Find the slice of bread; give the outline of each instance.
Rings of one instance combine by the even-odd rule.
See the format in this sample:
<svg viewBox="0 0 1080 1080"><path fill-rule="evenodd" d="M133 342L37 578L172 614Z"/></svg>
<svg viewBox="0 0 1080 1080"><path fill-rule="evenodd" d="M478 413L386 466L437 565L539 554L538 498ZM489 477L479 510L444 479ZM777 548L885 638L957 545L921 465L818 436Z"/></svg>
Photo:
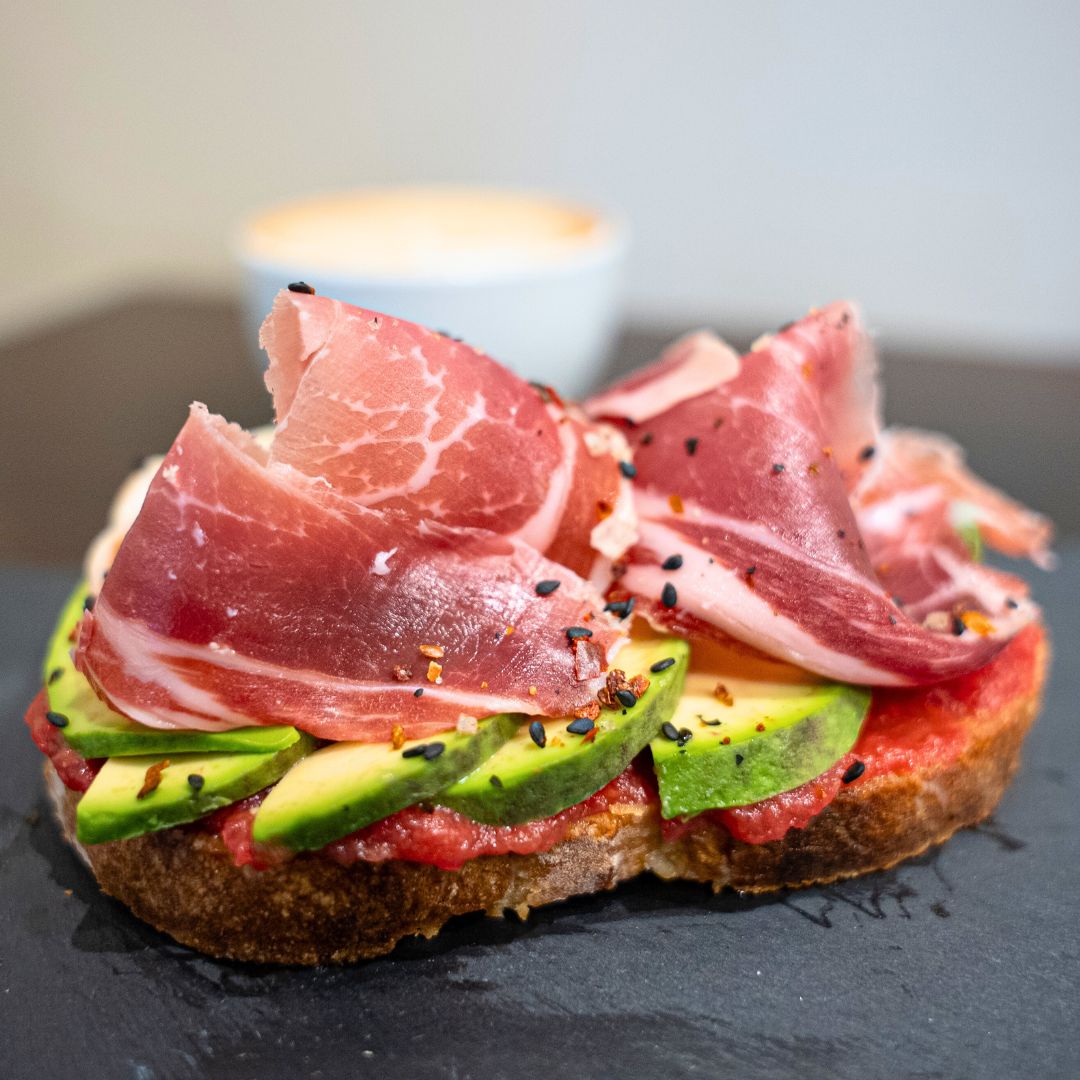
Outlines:
<svg viewBox="0 0 1080 1080"><path fill-rule="evenodd" d="M693 831L672 843L664 843L656 806L619 806L576 823L567 839L542 854L479 857L455 872L403 861L341 865L317 854L305 854L262 873L235 866L218 837L177 829L84 848L73 838L78 795L64 788L49 763L46 778L65 835L86 861L104 891L126 904L139 917L179 941L212 956L264 963L305 964L344 963L388 953L404 936L434 936L451 916L481 910L497 917L510 908L524 916L529 908L609 888L646 870L668 879L687 879L754 892L824 883L889 867L947 839L955 830L978 822L992 812L1019 763L1021 741L1037 712L1048 652L1044 643L1035 655L1035 689L996 708L973 712L963 720L971 736L966 750L956 761L908 772L875 776L846 790L804 829L791 829L784 839L754 846L735 840L718 825Z"/></svg>

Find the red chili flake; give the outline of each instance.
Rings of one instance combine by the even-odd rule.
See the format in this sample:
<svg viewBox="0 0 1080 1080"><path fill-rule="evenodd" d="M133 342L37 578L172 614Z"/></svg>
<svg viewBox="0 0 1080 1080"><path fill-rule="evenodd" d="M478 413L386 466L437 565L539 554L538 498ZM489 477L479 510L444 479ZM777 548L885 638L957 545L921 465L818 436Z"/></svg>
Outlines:
<svg viewBox="0 0 1080 1080"><path fill-rule="evenodd" d="M424 644L419 645L419 652L428 659L440 659L445 655L445 651L443 647L438 645Z"/></svg>
<svg viewBox="0 0 1080 1080"><path fill-rule="evenodd" d="M731 742L731 736L724 736L721 740L721 745L729 745Z"/></svg>
<svg viewBox="0 0 1080 1080"><path fill-rule="evenodd" d="M412 678L412 670L404 664L396 664L392 670L393 677L396 681L405 682Z"/></svg>
<svg viewBox="0 0 1080 1080"><path fill-rule="evenodd" d="M718 682L715 687L713 693L716 699L726 706L733 706L734 700L730 692L722 682Z"/></svg>
<svg viewBox="0 0 1080 1080"><path fill-rule="evenodd" d="M594 700L580 707L573 712L573 716L578 719L587 719L595 721L599 716L601 711L599 702Z"/></svg>
<svg viewBox="0 0 1080 1080"><path fill-rule="evenodd" d="M612 564L610 570L610 574L613 581L619 580L623 576L626 574L628 568L627 563L617 562Z"/></svg>
<svg viewBox="0 0 1080 1080"><path fill-rule="evenodd" d="M745 571L744 578L746 584L751 589L755 588L754 576L756 573L756 566L751 566Z"/></svg>
<svg viewBox="0 0 1080 1080"><path fill-rule="evenodd" d="M812 462L807 465L807 472L811 475L816 475L820 472L820 468L817 462Z"/></svg>
<svg viewBox="0 0 1080 1080"><path fill-rule="evenodd" d="M597 694L597 699L602 707L609 709L618 709L623 708L617 697L619 691L631 690L631 685L622 669L610 669L607 674L605 685Z"/></svg>
<svg viewBox="0 0 1080 1080"><path fill-rule="evenodd" d="M614 511L614 507L609 501L602 499L596 503L597 514L598 520L601 521L611 516Z"/></svg>
<svg viewBox="0 0 1080 1080"><path fill-rule="evenodd" d="M763 722L759 722L755 727L755 730L759 732L764 732L767 728Z"/></svg>
<svg viewBox="0 0 1080 1080"><path fill-rule="evenodd" d="M581 743L591 743L595 739L599 729L594 725L581 739Z"/></svg>
<svg viewBox="0 0 1080 1080"><path fill-rule="evenodd" d="M831 446L827 446L822 448L822 454L827 458L832 458L833 454L833 450Z"/></svg>
<svg viewBox="0 0 1080 1080"><path fill-rule="evenodd" d="M402 725L398 724L393 724L391 732L391 742L394 750L399 750L405 744L405 731Z"/></svg>
<svg viewBox="0 0 1080 1080"><path fill-rule="evenodd" d="M170 764L170 760L166 759L155 763L147 768L142 786L136 796L139 801L152 793L160 785L163 772Z"/></svg>
<svg viewBox="0 0 1080 1080"><path fill-rule="evenodd" d="M808 380L813 377L814 369L813 364L809 361L805 361L801 367L801 372L804 378Z"/></svg>
<svg viewBox="0 0 1080 1080"><path fill-rule="evenodd" d="M426 677L428 682L437 683L441 682L442 666L433 659L429 663Z"/></svg>
<svg viewBox="0 0 1080 1080"><path fill-rule="evenodd" d="M648 689L650 685L650 680L642 674L637 674L629 681L629 688L632 690L636 697L640 698Z"/></svg>
<svg viewBox="0 0 1080 1080"><path fill-rule="evenodd" d="M672 511L676 514L682 514L684 511L684 506L681 497L677 494L671 494L668 499L669 505Z"/></svg>

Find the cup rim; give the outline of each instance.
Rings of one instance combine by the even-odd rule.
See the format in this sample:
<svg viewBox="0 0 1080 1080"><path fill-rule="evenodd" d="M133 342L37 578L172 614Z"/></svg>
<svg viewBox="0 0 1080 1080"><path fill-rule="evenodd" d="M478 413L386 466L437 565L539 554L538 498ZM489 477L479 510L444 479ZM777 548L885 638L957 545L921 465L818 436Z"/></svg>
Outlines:
<svg viewBox="0 0 1080 1080"><path fill-rule="evenodd" d="M458 184L374 185L312 193L267 204L246 214L231 230L229 246L233 258L247 270L281 275L283 279L300 273L319 281L374 287L378 286L402 289L450 289L545 280L594 269L616 262L624 256L630 244L631 230L625 215L620 212L576 201L557 193L521 188ZM352 271L341 267L319 266L312 262L290 261L255 256L247 248L247 236L252 224L265 214L314 198L414 189L423 187L440 190L511 193L525 198L536 197L585 210L605 226L606 234L597 243L570 250L565 255L534 264L500 269L478 270L461 274Z"/></svg>

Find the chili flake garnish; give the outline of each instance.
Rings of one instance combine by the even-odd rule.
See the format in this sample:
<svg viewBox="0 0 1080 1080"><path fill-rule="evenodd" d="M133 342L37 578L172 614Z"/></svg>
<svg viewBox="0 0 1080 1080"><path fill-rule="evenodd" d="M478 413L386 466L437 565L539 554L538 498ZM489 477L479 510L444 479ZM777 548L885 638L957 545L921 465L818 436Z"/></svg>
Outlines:
<svg viewBox="0 0 1080 1080"><path fill-rule="evenodd" d="M397 664L392 668L392 673L395 680L401 682L405 682L412 678L412 670L404 664Z"/></svg>
<svg viewBox="0 0 1080 1080"><path fill-rule="evenodd" d="M724 736L721 740L721 745L729 745L731 742L731 736Z"/></svg>
<svg viewBox="0 0 1080 1080"><path fill-rule="evenodd" d="M661 565L661 570L668 571L678 570L682 567L684 560L682 554L673 554L665 559Z"/></svg>
<svg viewBox="0 0 1080 1080"><path fill-rule="evenodd" d="M431 659L439 659L444 657L445 651L443 647L438 645L423 644L419 646L419 652L424 656Z"/></svg>
<svg viewBox="0 0 1080 1080"><path fill-rule="evenodd" d="M807 472L811 475L818 475L820 466L816 462L812 462L807 465Z"/></svg>
<svg viewBox="0 0 1080 1080"><path fill-rule="evenodd" d="M428 682L435 683L441 683L441 675L443 670L443 666L433 659L429 663L426 677Z"/></svg>
<svg viewBox="0 0 1080 1080"><path fill-rule="evenodd" d="M760 722L755 726L755 730L760 733L766 731L766 726L763 722Z"/></svg>
<svg viewBox="0 0 1080 1080"><path fill-rule="evenodd" d="M995 628L992 622L984 615L978 611L971 610L960 613L960 616L965 626L979 635L985 637L995 632Z"/></svg>
<svg viewBox="0 0 1080 1080"><path fill-rule="evenodd" d="M684 511L684 505L681 497L677 494L671 494L668 499L669 505L672 511L676 514L682 514Z"/></svg>
<svg viewBox="0 0 1080 1080"><path fill-rule="evenodd" d="M597 518L600 522L610 516L614 511L614 506L606 500L601 499L597 501L596 507L597 513Z"/></svg>
<svg viewBox="0 0 1080 1080"><path fill-rule="evenodd" d="M399 724L393 724L391 732L391 741L393 750L399 750L404 744L406 740L404 727Z"/></svg>
<svg viewBox="0 0 1080 1080"><path fill-rule="evenodd" d="M512 624L508 625L504 628L503 635L504 637L511 636L515 632L515 628Z"/></svg>
<svg viewBox="0 0 1080 1080"><path fill-rule="evenodd" d="M640 699L650 686L650 682L643 674L636 674L630 681L630 690Z"/></svg>
<svg viewBox="0 0 1080 1080"><path fill-rule="evenodd" d="M535 686L530 686L528 689L528 694L533 697L537 696L538 692L538 688Z"/></svg>
<svg viewBox="0 0 1080 1080"><path fill-rule="evenodd" d="M587 719L595 721L600 716L600 705L598 701L593 700L575 710L573 714L576 719Z"/></svg>
<svg viewBox="0 0 1080 1080"><path fill-rule="evenodd" d="M731 693L722 682L718 682L715 687L713 693L714 697L724 705L729 707L734 705L734 699Z"/></svg>
<svg viewBox="0 0 1080 1080"><path fill-rule="evenodd" d="M747 568L744 574L745 583L749 588L753 589L755 585L754 578L757 569L755 565Z"/></svg>
<svg viewBox="0 0 1080 1080"><path fill-rule="evenodd" d="M163 772L170 764L170 760L166 759L155 763L147 768L142 786L136 796L139 801L152 793L160 784Z"/></svg>

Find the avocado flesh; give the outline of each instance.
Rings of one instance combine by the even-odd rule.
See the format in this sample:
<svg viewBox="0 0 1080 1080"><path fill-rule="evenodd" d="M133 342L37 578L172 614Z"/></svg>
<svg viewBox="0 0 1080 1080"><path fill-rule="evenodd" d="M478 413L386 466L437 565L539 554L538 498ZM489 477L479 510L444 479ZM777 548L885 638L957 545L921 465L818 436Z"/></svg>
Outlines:
<svg viewBox="0 0 1080 1080"><path fill-rule="evenodd" d="M546 745L542 748L531 739L528 724L477 769L440 793L435 801L485 824L513 824L545 818L587 798L624 771L676 709L688 663L689 646L684 640L653 636L627 644L612 663L629 677L643 673L651 681L648 689L631 709L603 710L596 722L597 734L590 740L566 730L572 718L545 719ZM676 662L665 670L654 674L649 670L653 662L672 657Z"/></svg>
<svg viewBox="0 0 1080 1080"><path fill-rule="evenodd" d="M453 731L403 743L397 750L388 743L341 742L325 747L310 756L275 786L256 813L252 832L256 841L282 844L293 850L313 850L418 802L430 798L492 754L509 739L525 717L518 714L500 714L480 721L474 735ZM421 755L406 756L410 750L439 743L445 748L431 760Z"/></svg>
<svg viewBox="0 0 1080 1080"><path fill-rule="evenodd" d="M684 693L671 720L676 729L689 731L692 737L683 743L661 736L652 741L651 750L660 793L662 815L667 819L708 810L750 804L794 788L822 774L854 745L871 700L869 689L817 680L808 674L778 663L759 662L759 671L748 670L748 660L712 646L695 647L695 663L686 678ZM727 706L716 694L720 682L734 702Z"/></svg>
<svg viewBox="0 0 1080 1080"><path fill-rule="evenodd" d="M115 757L107 761L77 804L77 837L82 843L93 844L133 837L191 821L255 793L280 778L316 744L310 736L302 735L291 745L280 751L264 753L189 753L164 756L157 754L132 757ZM137 797L147 778L148 768L166 760L158 786L141 798ZM194 774L202 777L202 786L196 789L188 778Z"/></svg>
<svg viewBox="0 0 1080 1080"><path fill-rule="evenodd" d="M66 742L83 757L92 758L196 752L266 753L285 749L297 743L301 736L295 728L286 726L253 727L214 732L155 729L132 721L115 712L98 698L83 675L75 669L71 654L71 633L82 614L87 591L85 584L80 584L66 603L48 648L43 673L50 710L66 717L68 722L61 730Z"/></svg>

